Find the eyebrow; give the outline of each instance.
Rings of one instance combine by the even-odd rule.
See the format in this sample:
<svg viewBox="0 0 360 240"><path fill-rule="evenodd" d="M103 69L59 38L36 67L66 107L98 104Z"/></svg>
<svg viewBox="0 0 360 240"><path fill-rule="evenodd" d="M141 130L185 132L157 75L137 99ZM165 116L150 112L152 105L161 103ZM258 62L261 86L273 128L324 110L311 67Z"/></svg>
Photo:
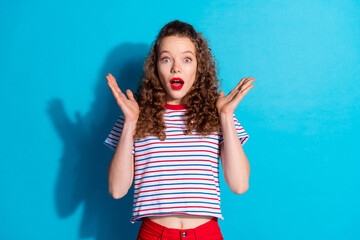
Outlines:
<svg viewBox="0 0 360 240"><path fill-rule="evenodd" d="M160 51L160 55L163 53L171 53L169 51L165 50L161 52ZM185 51L181 53L191 53L194 57L194 54L190 51Z"/></svg>

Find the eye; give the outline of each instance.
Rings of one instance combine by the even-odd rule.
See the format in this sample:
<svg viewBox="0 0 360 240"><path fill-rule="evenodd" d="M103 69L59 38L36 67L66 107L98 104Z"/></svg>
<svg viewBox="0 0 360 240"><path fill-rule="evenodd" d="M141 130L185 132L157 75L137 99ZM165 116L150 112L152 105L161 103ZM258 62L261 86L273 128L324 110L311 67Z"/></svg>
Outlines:
<svg viewBox="0 0 360 240"><path fill-rule="evenodd" d="M192 61L191 58L187 57L186 59L185 57L185 62L187 62L188 63Z"/></svg>
<svg viewBox="0 0 360 240"><path fill-rule="evenodd" d="M167 57L163 57L165 58L160 59L165 62L169 62L171 60Z"/></svg>

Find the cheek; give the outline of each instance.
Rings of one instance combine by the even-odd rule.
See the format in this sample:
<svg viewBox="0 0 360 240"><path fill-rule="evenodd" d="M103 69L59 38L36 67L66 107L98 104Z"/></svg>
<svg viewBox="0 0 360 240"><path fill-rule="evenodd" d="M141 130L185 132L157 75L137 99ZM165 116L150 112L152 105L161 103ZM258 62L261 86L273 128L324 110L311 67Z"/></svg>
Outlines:
<svg viewBox="0 0 360 240"><path fill-rule="evenodd" d="M160 84L164 87L166 87L165 84L166 86L165 79L167 78L166 74L166 70L163 65L161 67L161 64L156 65L158 66L157 70L159 79L160 80Z"/></svg>
<svg viewBox="0 0 360 240"><path fill-rule="evenodd" d="M187 72L185 73L191 73L195 71L196 71L197 67L197 64L195 63L191 63L193 64L184 64L183 66L183 70Z"/></svg>
<svg viewBox="0 0 360 240"><path fill-rule="evenodd" d="M187 66L186 70L188 75L192 76L193 78L196 74L197 70L197 66L196 64L192 64L192 65Z"/></svg>
<svg viewBox="0 0 360 240"><path fill-rule="evenodd" d="M162 67L159 63L157 66L158 78L159 76L160 80L163 78L164 74L163 75L164 71L163 66Z"/></svg>
<svg viewBox="0 0 360 240"><path fill-rule="evenodd" d="M167 75L169 71L169 66L170 68L169 64L163 64L159 63L157 66L158 71L159 75L162 74L160 75L165 76Z"/></svg>

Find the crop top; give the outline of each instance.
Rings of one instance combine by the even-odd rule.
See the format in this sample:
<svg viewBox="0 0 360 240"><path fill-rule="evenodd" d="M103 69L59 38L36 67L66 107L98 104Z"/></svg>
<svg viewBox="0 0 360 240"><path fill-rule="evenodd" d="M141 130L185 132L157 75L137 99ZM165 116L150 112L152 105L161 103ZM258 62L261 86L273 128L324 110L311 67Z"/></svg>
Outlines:
<svg viewBox="0 0 360 240"><path fill-rule="evenodd" d="M166 139L162 142L155 136L146 135L143 139L135 140L133 146L133 151L135 161L134 176L134 190L132 216L129 222L134 223L144 217L177 214L182 214L208 216L212 216L224 220L220 207L219 162L220 145L223 141L221 132L216 132L205 137L193 131L191 135L185 135L183 131L187 128L185 119L186 105L173 105L165 104L164 120L166 128ZM125 117L121 114L104 142L105 145L115 150L122 131ZM236 130L242 146L247 141L249 136L242 127L233 114Z"/></svg>

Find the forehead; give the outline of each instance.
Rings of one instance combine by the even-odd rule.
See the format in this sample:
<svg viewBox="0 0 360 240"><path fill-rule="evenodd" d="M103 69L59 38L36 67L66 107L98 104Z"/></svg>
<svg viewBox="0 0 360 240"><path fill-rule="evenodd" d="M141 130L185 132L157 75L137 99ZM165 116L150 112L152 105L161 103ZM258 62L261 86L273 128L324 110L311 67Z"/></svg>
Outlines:
<svg viewBox="0 0 360 240"><path fill-rule="evenodd" d="M163 51L167 51L171 53L180 53L186 51L191 51L194 55L195 53L195 46L193 42L187 37L169 36L162 39L159 46L159 53L161 53Z"/></svg>

